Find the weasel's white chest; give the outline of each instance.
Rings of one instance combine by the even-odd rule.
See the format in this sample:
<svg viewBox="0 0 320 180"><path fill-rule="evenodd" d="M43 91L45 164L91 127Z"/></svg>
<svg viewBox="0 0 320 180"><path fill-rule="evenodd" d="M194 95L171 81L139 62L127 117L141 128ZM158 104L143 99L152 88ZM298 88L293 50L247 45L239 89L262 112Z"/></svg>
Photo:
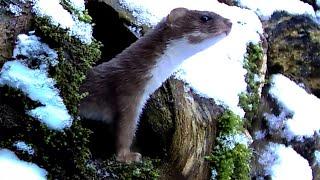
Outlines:
<svg viewBox="0 0 320 180"><path fill-rule="evenodd" d="M171 42L167 45L166 49L162 56L159 57L156 62L157 62L153 69L150 70L151 79L147 82L143 94L142 98L138 106L137 112L138 112L136 120L138 121L140 115L145 104L149 98L151 94L153 94L162 84L165 81L175 72L183 61L197 53L209 47L217 41L215 38L201 43L194 44L190 44L186 38L180 38L182 39L175 40Z"/></svg>

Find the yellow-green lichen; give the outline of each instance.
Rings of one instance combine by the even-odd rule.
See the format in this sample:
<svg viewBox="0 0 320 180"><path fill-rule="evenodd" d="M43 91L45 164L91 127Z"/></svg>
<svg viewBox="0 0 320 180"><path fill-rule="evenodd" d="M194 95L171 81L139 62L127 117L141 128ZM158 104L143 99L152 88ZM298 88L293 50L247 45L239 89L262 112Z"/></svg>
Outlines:
<svg viewBox="0 0 320 180"><path fill-rule="evenodd" d="M246 145L239 143L235 143L233 147L226 145L224 141L225 137L236 135L243 131L243 124L241 118L230 111L226 111L218 120L217 128L218 130L218 134L216 144L211 155L206 157L206 158L210 163L212 170L213 174L212 175L212 179L223 180L229 180L233 179L242 180L250 180L250 167L251 151Z"/></svg>
<svg viewBox="0 0 320 180"><path fill-rule="evenodd" d="M73 7L69 0L64 0L60 1L60 3L64 8L65 9L67 10L78 17L79 20L87 23L91 23L92 21L92 19L90 15L89 15L87 10L86 9L83 11L77 9Z"/></svg>
<svg viewBox="0 0 320 180"><path fill-rule="evenodd" d="M250 122L252 122L257 111L259 106L260 98L259 89L261 82L261 80L259 80L260 76L260 72L259 72L261 68L263 56L263 50L260 44L254 44L250 43L247 48L247 54L244 61L244 67L247 71L246 78L245 80L247 84L247 92L244 92L239 95L239 105L242 107L246 114L245 116L248 121L247 122L247 126L250 126Z"/></svg>

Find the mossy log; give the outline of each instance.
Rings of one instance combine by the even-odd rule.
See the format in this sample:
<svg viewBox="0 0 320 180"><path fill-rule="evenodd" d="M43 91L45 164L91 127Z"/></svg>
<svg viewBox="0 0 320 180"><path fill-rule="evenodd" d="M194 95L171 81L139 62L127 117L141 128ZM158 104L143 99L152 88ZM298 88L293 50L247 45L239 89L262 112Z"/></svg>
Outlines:
<svg viewBox="0 0 320 180"><path fill-rule="evenodd" d="M26 111L39 105L39 102L33 101L29 98L20 90L4 86L0 86L0 149L5 148L13 151L22 160L33 162L42 167L48 172L47 179L87 179L95 177L95 172L91 167L87 166L90 156L90 152L88 148L88 138L91 133L91 131L83 127L77 116L77 108L81 95L78 88L87 70L100 55L99 45L96 41L88 45L83 45L78 40L68 36L66 31L52 26L46 22L46 19L37 18L31 11L31 4L13 0L11 1L0 1L0 70L3 64L14 59L12 55L13 50L18 34L29 34L30 31L40 37L43 42L48 44L57 51L59 58L59 65L55 67L50 67L49 75L57 82L56 85L62 95L68 109L74 118L74 122L71 128L60 131L56 131L49 128L27 114ZM23 141L35 149L35 154L31 156L24 152L18 150L14 146L15 141ZM6 10L10 3L15 3L22 8L21 15L17 16ZM19 59L30 60L28 57L18 57Z"/></svg>
<svg viewBox="0 0 320 180"><path fill-rule="evenodd" d="M164 168L164 172L161 177L164 179L174 179L178 177L186 179L208 179L209 175L209 165L204 158L212 152L212 150L216 135L216 121L218 117L223 111L222 107L216 105L212 100L201 97L196 94L184 83L182 81L171 78L165 83L163 87L153 95L146 107L142 122L142 131L138 137L138 141L144 141L146 134L142 135L146 126L151 128L158 138L149 141L158 141L166 150L168 156L170 169Z"/></svg>

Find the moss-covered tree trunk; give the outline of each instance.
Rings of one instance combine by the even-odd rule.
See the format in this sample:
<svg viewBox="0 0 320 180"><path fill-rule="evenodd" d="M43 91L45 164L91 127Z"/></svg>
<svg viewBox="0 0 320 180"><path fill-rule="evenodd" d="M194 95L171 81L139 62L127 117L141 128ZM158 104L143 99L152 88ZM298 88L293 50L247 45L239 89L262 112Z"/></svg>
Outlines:
<svg viewBox="0 0 320 180"><path fill-rule="evenodd" d="M216 135L216 121L218 117L223 111L223 109L215 104L212 100L201 97L197 95L181 81L172 78L167 81L163 87L152 96L152 98L147 105L143 118L141 134L143 132L145 124L153 129L153 133L157 134L158 139L153 139L150 141L158 141L162 146L167 148L167 152L169 160L169 168L162 170L165 172L162 175L163 179L173 179L180 177L190 179L209 179L209 165L205 158L207 156L212 152L212 150ZM144 137L141 135L137 137L143 142ZM145 144L148 146L149 142Z"/></svg>
<svg viewBox="0 0 320 180"><path fill-rule="evenodd" d="M48 19L37 17L32 11L33 3L28 1L0 0L0 70L8 61L24 62L37 61L39 57L29 57L21 56L12 58L13 50L19 34L32 35L39 37L42 43L46 43L57 52L59 64L55 67L51 66L47 75L54 80L56 89L59 89L59 93L62 97L65 104L74 121L72 127L61 130L62 131L50 129L35 118L31 117L27 112L31 109L42 104L33 100L18 87L11 87L7 84L1 84L0 89L0 149L8 149L12 151L17 155L19 159L35 163L48 172L47 179L80 179L95 178L95 170L88 166L88 162L90 157L90 152L88 148L88 138L91 131L83 127L77 115L77 106L82 96L79 91L79 87L87 70L100 55L99 44L95 40L89 45L84 44L74 37L70 37L65 30L48 23ZM36 153L32 155L18 149L13 145L18 141L22 141L31 146ZM21 8L21 14L17 15L9 11L8 7L13 4ZM32 66L26 63L25 68L31 71L38 68L37 62ZM33 49L26 49L33 53ZM42 57L47 57L41 53Z"/></svg>

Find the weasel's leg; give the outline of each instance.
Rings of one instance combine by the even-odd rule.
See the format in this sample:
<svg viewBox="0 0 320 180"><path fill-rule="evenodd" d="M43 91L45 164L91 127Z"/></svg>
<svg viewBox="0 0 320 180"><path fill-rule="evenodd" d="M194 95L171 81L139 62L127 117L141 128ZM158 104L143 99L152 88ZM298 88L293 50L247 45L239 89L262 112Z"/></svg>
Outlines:
<svg viewBox="0 0 320 180"><path fill-rule="evenodd" d="M117 161L128 163L141 161L141 154L136 152L131 152L130 149L135 133L137 126L137 122L136 120L137 116L137 112L136 107L135 107L133 102L131 105L126 105L126 108L123 108L119 114L118 118L117 137L116 145L117 151Z"/></svg>

